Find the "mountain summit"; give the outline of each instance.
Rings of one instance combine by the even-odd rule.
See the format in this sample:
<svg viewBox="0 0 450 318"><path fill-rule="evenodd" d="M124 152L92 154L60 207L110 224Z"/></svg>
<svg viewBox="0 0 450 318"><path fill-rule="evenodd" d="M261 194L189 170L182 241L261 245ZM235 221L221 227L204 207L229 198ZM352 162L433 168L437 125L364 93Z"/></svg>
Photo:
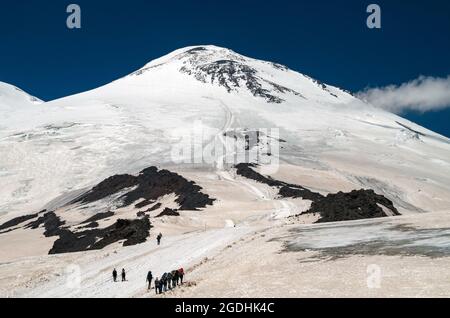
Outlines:
<svg viewBox="0 0 450 318"><path fill-rule="evenodd" d="M174 67L181 73L191 76L200 82L222 87L228 92L246 92L256 97L261 98L270 103L282 103L289 95L306 99L313 94L324 93L324 98L333 99L337 102L340 98L344 101L349 99L348 94L336 88L295 72L280 64L256 60L239 54L231 50L214 46L195 46L177 50L163 57L149 63L141 69L133 73L132 76L141 76L158 68Z"/></svg>

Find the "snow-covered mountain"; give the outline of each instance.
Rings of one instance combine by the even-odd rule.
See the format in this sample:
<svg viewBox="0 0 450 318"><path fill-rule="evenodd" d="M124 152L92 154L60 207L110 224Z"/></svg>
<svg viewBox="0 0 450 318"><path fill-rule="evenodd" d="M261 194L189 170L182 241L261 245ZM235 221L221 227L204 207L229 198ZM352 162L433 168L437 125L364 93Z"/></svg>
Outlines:
<svg viewBox="0 0 450 318"><path fill-rule="evenodd" d="M145 242L149 233L164 232L177 254L176 264L191 263L215 249L251 231L283 222L308 223L365 217L374 217L450 210L450 140L391 113L372 107L343 90L326 84L278 64L252 59L217 46L196 46L180 49L153 61L127 76L94 90L44 103L6 84L0 84L0 243L5 247L0 253L0 261L56 253L83 251ZM144 276L145 260L143 252L134 246L130 252L121 252L102 265L106 267L129 258L141 262L136 266ZM162 264L173 264L175 256L158 255ZM99 281L93 291L109 293L108 286ZM210 154L218 142L227 152ZM49 295L62 295L68 290L48 289ZM267 144L274 141L280 148L267 150ZM140 286L134 286L126 295L136 295ZM276 162L276 169L268 169L265 163ZM47 286L31 292L37 295L47 290ZM248 159L253 154L257 155L259 165ZM100 254L86 254L86 260L96 256ZM228 145L241 145L230 151ZM80 295L92 295L86 290Z"/></svg>
<svg viewBox="0 0 450 318"><path fill-rule="evenodd" d="M280 65L248 58L227 49L211 46L199 46L180 49L150 63L128 76L94 90L43 104L24 113L1 107L0 178L5 186L0 193L0 213L21 213L37 210L62 194L90 187L102 180L117 173L135 173L151 165L173 165L172 151L192 130L201 125L205 141L209 141L220 131L236 128L241 129L279 128L282 141L281 163L334 172L353 183L376 190L396 201L400 208L411 210L430 210L441 209L448 205L449 176L449 140L397 116L364 104L345 91L325 84ZM24 95L23 100L35 100Z"/></svg>
<svg viewBox="0 0 450 318"><path fill-rule="evenodd" d="M43 103L41 100L24 92L24 91L16 87L6 83L0 82L0 109L2 116L6 116L12 112Z"/></svg>

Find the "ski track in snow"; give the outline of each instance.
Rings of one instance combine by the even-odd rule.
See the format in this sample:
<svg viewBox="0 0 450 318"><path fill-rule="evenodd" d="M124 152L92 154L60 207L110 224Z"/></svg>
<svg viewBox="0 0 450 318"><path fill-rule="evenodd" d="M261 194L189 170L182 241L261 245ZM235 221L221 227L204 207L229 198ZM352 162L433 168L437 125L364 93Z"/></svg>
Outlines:
<svg viewBox="0 0 450 318"><path fill-rule="evenodd" d="M270 193L265 185L255 182L248 181L241 178L233 178L230 172L230 169L225 169L223 163L225 155L218 158L216 172L218 176L229 182L235 183L239 183L246 189L251 191L259 200L266 201L272 201L275 211L269 216L274 219L279 219L289 217L296 209L295 204L287 200L281 199L275 199ZM230 107L225 104L222 100L217 100L226 113L226 121L222 129L217 136L225 148L227 146L224 135L229 129L231 129L234 123L235 116ZM237 152L230 153L226 151L227 156L233 155Z"/></svg>

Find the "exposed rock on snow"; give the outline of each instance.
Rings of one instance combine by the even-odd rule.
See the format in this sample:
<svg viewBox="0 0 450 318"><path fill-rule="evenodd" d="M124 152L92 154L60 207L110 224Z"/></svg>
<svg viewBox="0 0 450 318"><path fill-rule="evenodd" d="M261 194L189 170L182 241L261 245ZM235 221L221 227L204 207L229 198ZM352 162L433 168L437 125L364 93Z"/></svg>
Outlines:
<svg viewBox="0 0 450 318"><path fill-rule="evenodd" d="M303 213L320 214L320 218L316 223L344 221L373 218L386 217L400 214L390 200L381 195L376 194L373 190L356 190L349 193L340 192L336 194L329 194L325 197L319 193L313 192L299 185L290 184L268 177L263 176L254 170L255 164L241 164L236 165L237 174L242 176L268 185L279 189L279 196L286 198L300 198L312 201L311 209Z"/></svg>
<svg viewBox="0 0 450 318"><path fill-rule="evenodd" d="M237 61L229 60L221 60L212 62L207 64L199 65L196 59L189 59L190 66L185 66L180 69L181 72L192 75L198 80L204 83L210 82L212 84L217 84L225 88L229 93L238 88L243 87L249 90L253 96L263 98L270 103L280 103L284 101L283 99L271 93L271 90L281 94L290 93L300 97L302 96L300 93L288 88L258 77L258 71L255 69L247 65ZM264 88L265 85L269 88Z"/></svg>
<svg viewBox="0 0 450 318"><path fill-rule="evenodd" d="M356 190L349 193L340 192L336 194L330 194L325 197L313 202L311 207L307 213L320 213L321 217L318 221L318 223L345 221L363 219L387 217L393 215L401 215L390 200L381 195L377 195L373 190ZM391 213L387 214L385 210L381 206L387 208Z"/></svg>
<svg viewBox="0 0 450 318"><path fill-rule="evenodd" d="M124 241L123 246L127 246L139 244L145 242L149 234L151 226L150 222L148 218L132 220L125 220L119 219L111 226L101 229L89 229L98 227L97 221L115 214L110 212L96 215L89 222L85 221L80 224L82 229L87 229L89 230L76 231L72 230L70 226L66 226L66 222L61 220L54 212L49 212L43 211L37 214L29 215L14 219L2 225L2 227L7 228L25 223L28 220L35 219L21 228L35 230L43 227L45 231L43 233L45 237L58 237L48 254L56 254L94 250L100 249L117 242ZM19 228L11 229L11 231L16 230Z"/></svg>
<svg viewBox="0 0 450 318"><path fill-rule="evenodd" d="M109 211L104 213L99 213L80 223L81 224L85 224L99 221L110 217L114 216L114 212Z"/></svg>
<svg viewBox="0 0 450 318"><path fill-rule="evenodd" d="M91 204L99 205L100 208L109 208L105 204L111 200L117 203L117 208L132 206L137 202L142 199L134 208L143 207L156 202L157 200L170 194L176 195L175 201L179 206L179 210L195 210L213 204L214 200L207 195L201 192L201 187L177 174L166 170L159 170L155 167L151 167L142 171L138 176L126 175L118 175L108 178L74 200L56 210L74 209L78 208L87 209L92 208ZM142 211L138 213L138 219L131 220L117 219L114 224L102 228L98 222L113 217L116 213L112 211L98 213L80 222L68 224L58 216L56 212L43 211L36 214L18 217L7 222L0 226L0 230L8 230L2 233L18 230L17 226L35 218L22 228L35 230L41 227L45 228L44 237L58 237L49 253L55 254L93 250L101 249L116 242L124 241L123 246L135 245L145 242L149 234L151 224L148 215ZM181 216L177 211L166 207L158 216ZM145 212L151 212L161 208L162 204L158 202Z"/></svg>
<svg viewBox="0 0 450 318"><path fill-rule="evenodd" d="M160 214L155 217L159 218L165 216L180 216L180 214L175 210L169 208L165 208Z"/></svg>
<svg viewBox="0 0 450 318"><path fill-rule="evenodd" d="M60 220L60 218L53 212L45 212L45 214L25 226L26 230L27 228L35 230L42 226L43 226L45 230L44 234L47 238L48 237L56 236L60 234L61 227L65 224L65 222Z"/></svg>
<svg viewBox="0 0 450 318"><path fill-rule="evenodd" d="M155 167L151 167L142 171L138 176L126 175L118 175L111 177L100 183L87 193L76 199L73 203L91 203L105 198L126 189L131 189L119 198L123 201L122 206L128 206L142 199L144 200L135 205L138 208L154 203L157 199L169 194L173 193L177 195L176 201L180 206L180 210L194 210L205 207L213 204L214 200L207 195L201 192L202 188L198 186L179 175L166 170L159 170Z"/></svg>
<svg viewBox="0 0 450 318"><path fill-rule="evenodd" d="M118 219L114 225L103 229L96 229L77 232L73 232L66 228L62 228L55 232L59 237L55 242L53 247L48 254L56 254L94 250L98 250L114 243L124 241L122 246L129 246L144 243L148 238L151 226L150 222L148 218L142 218L144 219L126 220Z"/></svg>
<svg viewBox="0 0 450 318"><path fill-rule="evenodd" d="M38 214L37 212L36 214L28 215L24 215L13 219L8 221L1 225L0 226L0 234L5 230L11 230L12 228L17 226L27 221L37 218Z"/></svg>
<svg viewBox="0 0 450 318"><path fill-rule="evenodd" d="M270 186L279 188L279 195L286 198L301 198L307 200L315 200L319 199L323 196L319 193L315 193L301 186L287 183L281 181L275 180L269 177L265 177L251 168L257 165L251 164L241 163L237 165L236 164L237 174L246 178L260 182L266 184Z"/></svg>
<svg viewBox="0 0 450 318"><path fill-rule="evenodd" d="M156 204L145 211L146 212L151 212L159 209L160 207L161 209L162 204L160 203L158 203ZM137 205L136 207L138 207Z"/></svg>

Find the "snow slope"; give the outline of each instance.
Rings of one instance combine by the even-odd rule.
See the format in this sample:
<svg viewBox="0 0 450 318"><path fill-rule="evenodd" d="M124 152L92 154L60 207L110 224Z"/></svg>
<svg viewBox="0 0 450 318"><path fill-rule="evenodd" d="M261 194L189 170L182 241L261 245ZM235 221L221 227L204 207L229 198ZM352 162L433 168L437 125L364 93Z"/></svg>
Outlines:
<svg viewBox="0 0 450 318"><path fill-rule="evenodd" d="M186 152L179 156L178 149L207 147L217 143L223 147L258 129L269 129L249 151L256 151L266 140L275 139L270 129L279 129L280 149L278 169L268 173L275 179L303 186L321 194L364 188L372 189L390 199L401 213L419 217L422 223L428 220L426 212L434 212L433 222L440 218L448 222L445 211L450 211L450 140L402 118L364 103L341 89L327 85L280 65L246 57L227 49L213 46L198 46L180 49L151 62L130 75L97 89L42 104L5 83L0 88L0 225L14 217L47 209L54 212L69 224L77 224L92 214L112 209L115 202L99 201L87 206L65 206L71 201L103 180L117 174L135 174L151 165L166 168L200 185L205 193L216 199L213 205L197 211L182 211L179 217L153 218L161 209L151 213L152 228L148 242L127 248L112 245L103 250L50 256L46 255L56 238L44 236L42 227L32 231L23 229L0 234L0 270L0 290L8 296L135 297L145 296L145 273L151 269L157 276L180 265L194 272L194 279L215 289L208 293L193 288L192 295L235 295L231 291L203 281L211 267L203 264L204 257L220 259L224 264L235 263L226 276L216 276L221 281L234 270L242 276L248 273L251 259L244 261L244 255L262 248L266 260L259 265L269 267L273 276L281 275L269 263L275 258L282 259L288 271L294 269L297 255L279 257L279 246L265 245L269 238L279 238L287 234L286 217L308 210L311 200L280 198L273 187L237 175L229 160L247 153L245 149L233 149L211 161L201 153ZM113 267L129 269L130 281L122 288L111 288L109 275ZM73 288L67 285L71 269L81 269L81 287ZM134 218L139 210L131 207L116 208L116 218ZM317 239L312 247L325 245L329 237L319 227ZM154 233L164 232L164 248L155 247ZM158 199L165 206L176 208L173 195ZM317 221L316 215L297 218L297 223L311 223ZM351 242L350 228L343 226L337 232ZM242 295L257 295L262 285L252 291L244 290ZM201 139L188 139L200 131ZM303 291L293 290L289 295L301 295ZM273 295L266 288L261 295ZM257 170L265 175L265 166ZM359 239L364 230L354 234ZM441 234L432 232L439 241Z"/></svg>
<svg viewBox="0 0 450 318"><path fill-rule="evenodd" d="M44 102L37 98L26 93L22 90L9 84L0 81L0 107L3 111L8 110L12 110L15 108L28 107L26 106L37 105Z"/></svg>
<svg viewBox="0 0 450 318"><path fill-rule="evenodd" d="M0 153L0 178L4 187L0 194L0 213L21 214L39 209L58 196L91 186L103 179L117 173L136 172L150 165L168 165L174 163L170 153L183 142L182 137L188 135L199 126L203 128L203 143L206 144L225 128L279 128L281 138L286 141L281 152L281 162L341 174L359 187L375 188L395 201L404 209L413 211L440 210L449 206L450 140L394 115L365 104L344 91L324 84L279 65L245 57L230 50L212 46L201 46L180 49L148 64L138 71L98 89L43 104L24 113L11 110L11 106L1 108Z"/></svg>

